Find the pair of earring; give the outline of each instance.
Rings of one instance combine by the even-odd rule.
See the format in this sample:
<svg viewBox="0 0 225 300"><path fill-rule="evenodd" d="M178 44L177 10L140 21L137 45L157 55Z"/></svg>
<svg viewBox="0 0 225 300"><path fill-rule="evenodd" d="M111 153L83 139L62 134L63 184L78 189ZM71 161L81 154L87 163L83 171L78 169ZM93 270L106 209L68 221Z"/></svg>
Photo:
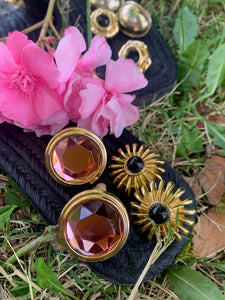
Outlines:
<svg viewBox="0 0 225 300"><path fill-rule="evenodd" d="M110 0L100 1L92 0L91 5L94 10L91 15L91 27L92 31L95 35L99 35L104 36L107 38L112 38L120 31L124 34L132 38L139 38L145 36L149 31L151 27L152 21L150 16L146 10L142 6L137 3L133 1L128 1L124 3L123 1ZM144 72L149 68L151 64L151 60L149 52L147 46L144 42L137 40L129 40L119 49L118 56L122 55L126 58L133 58L139 69Z"/></svg>
<svg viewBox="0 0 225 300"><path fill-rule="evenodd" d="M112 156L113 163L109 166L112 170L111 175L115 184L120 189L124 188L128 196L133 192L139 203L132 201L131 206L135 209L133 213L137 218L137 223L141 228L142 233L148 231L148 239L152 238L155 231L151 221L155 223L161 236L167 236L169 229L170 222L172 231L175 227L175 235L178 240L182 238L179 232L186 234L190 233L182 224L192 225L193 221L185 216L195 214L194 210L187 209L183 206L190 204L193 200L187 199L181 202L180 197L185 191L179 189L173 194L173 183L168 183L165 189L160 174L165 170L161 167L163 163L157 154L153 153L143 145L138 149L137 145L133 143L132 147L125 145L126 151L119 149L119 157ZM86 190L77 194L66 204L61 213L59 221L59 232L62 242L70 253L82 260L92 262L105 260L116 254L124 245L128 237L130 225L126 209L122 202L114 195L98 185L94 188ZM100 178L105 169L107 161L107 153L103 142L93 133L85 129L75 127L63 130L51 139L46 149L45 158L46 166L51 176L59 183L69 186L76 186L93 183ZM159 186L154 182L155 178L160 181ZM177 219L177 210L180 211ZM150 182L150 191L148 188Z"/></svg>

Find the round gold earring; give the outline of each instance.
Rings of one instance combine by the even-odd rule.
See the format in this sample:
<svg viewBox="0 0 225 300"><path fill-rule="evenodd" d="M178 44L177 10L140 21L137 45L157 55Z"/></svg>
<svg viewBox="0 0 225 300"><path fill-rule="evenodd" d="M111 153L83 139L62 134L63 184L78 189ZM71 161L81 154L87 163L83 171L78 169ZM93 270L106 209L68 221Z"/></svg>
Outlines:
<svg viewBox="0 0 225 300"><path fill-rule="evenodd" d="M95 9L101 8L103 7L115 12L116 11L119 9L124 2L124 0L90 0L90 4L92 9L94 10Z"/></svg>
<svg viewBox="0 0 225 300"><path fill-rule="evenodd" d="M117 183L117 188L120 189L125 188L125 190L129 195L132 189L137 190L142 186L146 187L151 180L157 179L161 180L160 172L162 174L165 170L159 166L165 164L160 158L158 154L151 152L149 148L145 145L141 145L139 150L137 144L132 144L132 151L129 144L125 146L126 150L125 153L122 149L118 149L120 156L118 157L114 156L112 157L113 163L109 166L112 170L110 175L114 178L112 182Z"/></svg>
<svg viewBox="0 0 225 300"><path fill-rule="evenodd" d="M49 173L55 180L61 184L69 186L74 185L80 185L95 182L101 175L106 167L107 157L107 153L104 145L98 136L88 130L81 128L73 127L62 130L52 138L47 146L45 154L45 163Z"/></svg>
<svg viewBox="0 0 225 300"><path fill-rule="evenodd" d="M62 242L68 251L70 253L81 260L86 261L93 262L106 260L117 253L124 245L127 239L129 231L129 218L126 210L121 201L116 197L110 193L97 190L87 190L76 195L66 204L61 213L59 223L59 232Z"/></svg>
<svg viewBox="0 0 225 300"><path fill-rule="evenodd" d="M117 16L113 12L108 9L104 8L99 8L95 10L94 10L92 14L91 15L91 29L94 34L97 35L103 36L107 38L111 38L117 34L119 30L119 26Z"/></svg>
<svg viewBox="0 0 225 300"><path fill-rule="evenodd" d="M150 16L146 10L139 4L133 1L126 1L120 8L118 12L118 19L120 27L120 31L122 32L126 35L133 38L138 38L142 37L146 35L150 29L152 24L152 20Z"/></svg>
<svg viewBox="0 0 225 300"><path fill-rule="evenodd" d="M123 55L125 59L129 58L133 59L140 71L144 73L150 66L152 62L151 59L147 46L144 42L139 41L135 40L129 40L122 46L118 53L118 57L119 56Z"/></svg>
<svg viewBox="0 0 225 300"><path fill-rule="evenodd" d="M165 185L164 181L160 181L158 188L154 180L150 184L150 190L144 187L141 187L140 191L135 192L135 196L138 202L131 202L131 206L136 210L132 213L137 219L136 223L140 232L146 234L148 240L151 240L154 234L156 234L157 239L166 237L170 234L174 234L174 236L178 241L182 241L182 235L189 235L189 230L183 225L194 226L195 221L188 216L195 215L196 211L192 209L185 208L185 206L190 204L194 201L190 198L181 201L180 197L186 192L181 188L177 189L177 191L173 193L175 183L169 182ZM155 228L157 228L157 233L155 229Z"/></svg>

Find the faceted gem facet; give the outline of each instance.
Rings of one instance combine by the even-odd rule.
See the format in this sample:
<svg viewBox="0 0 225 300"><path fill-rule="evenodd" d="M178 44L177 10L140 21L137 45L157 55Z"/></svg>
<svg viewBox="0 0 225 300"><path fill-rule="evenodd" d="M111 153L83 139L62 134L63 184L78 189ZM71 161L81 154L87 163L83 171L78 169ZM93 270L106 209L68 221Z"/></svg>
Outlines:
<svg viewBox="0 0 225 300"><path fill-rule="evenodd" d="M101 158L101 154L97 145L92 141L88 138L82 135L77 134L63 139L57 144L53 152L53 166L55 171L60 177L69 182L75 179L82 179L95 174L98 173L102 163Z"/></svg>
<svg viewBox="0 0 225 300"><path fill-rule="evenodd" d="M127 162L127 166L128 170L134 173L138 173L142 171L145 165L143 159L141 157L137 156L133 156L129 158Z"/></svg>
<svg viewBox="0 0 225 300"><path fill-rule="evenodd" d="M120 242L122 238L123 230L122 222L121 218L118 213L113 207L108 204L101 201L94 200L85 203L77 207L68 217L66 225L66 230L68 241L71 247L77 251L85 255L92 255L110 252L111 249L116 247Z"/></svg>
<svg viewBox="0 0 225 300"><path fill-rule="evenodd" d="M150 208L149 213L149 217L157 224L162 224L166 223L169 219L170 215L170 212L167 206L161 203L154 203Z"/></svg>

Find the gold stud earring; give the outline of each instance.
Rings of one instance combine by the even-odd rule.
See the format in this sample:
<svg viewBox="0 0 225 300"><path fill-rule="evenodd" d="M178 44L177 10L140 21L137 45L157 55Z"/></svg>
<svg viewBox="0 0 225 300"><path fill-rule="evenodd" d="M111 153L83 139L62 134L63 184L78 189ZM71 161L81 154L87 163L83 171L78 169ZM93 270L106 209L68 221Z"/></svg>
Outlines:
<svg viewBox="0 0 225 300"><path fill-rule="evenodd" d="M144 73L150 66L152 62L151 59L147 46L144 42L139 41L135 40L129 40L122 46L118 53L118 57L119 56L123 55L125 59L129 58L133 59L140 71Z"/></svg>
<svg viewBox="0 0 225 300"><path fill-rule="evenodd" d="M190 204L194 201L190 198L181 201L180 197L186 192L181 188L177 189L177 191L173 193L174 187L174 183L168 182L166 186L163 181L160 181L158 188L154 180L150 184L150 190L143 187L134 194L138 202L131 202L131 206L136 210L132 213L137 219L136 223L140 232L146 234L148 240L151 240L155 232L157 239L166 237L170 234L174 234L174 236L178 241L182 241L182 235L189 235L189 230L183 225L194 226L195 221L188 216L195 215L196 211L192 209L185 208L185 206ZM158 228L156 233L154 225Z"/></svg>
<svg viewBox="0 0 225 300"><path fill-rule="evenodd" d="M111 38L117 34L119 30L119 26L117 16L113 12L108 9L104 8L99 8L95 10L94 10L91 15L91 29L94 34L97 35L103 36L107 38Z"/></svg>
<svg viewBox="0 0 225 300"><path fill-rule="evenodd" d="M106 260L116 254L124 245L127 239L129 231L129 218L126 210L121 201L116 197L110 193L93 189L84 191L76 195L66 204L61 213L59 223L59 232L62 243L70 253L81 260L86 261L93 262Z"/></svg>
<svg viewBox="0 0 225 300"><path fill-rule="evenodd" d="M82 128L72 127L61 131L52 138L47 146L45 154L45 163L49 173L53 178L55 180L61 184L69 186L86 184L95 182L102 174L106 166L107 158L107 153L104 145L98 136L87 130Z"/></svg>
<svg viewBox="0 0 225 300"><path fill-rule="evenodd" d="M101 8L103 7L115 12L119 9L124 2L123 0L90 0L90 3L92 10L99 9L97 8Z"/></svg>
<svg viewBox="0 0 225 300"><path fill-rule="evenodd" d="M120 31L124 33L126 35L133 38L138 38L142 37L146 35L150 29L152 24L152 20L150 16L146 10L140 5L137 3L133 1L126 1L120 8L118 12L118 18L120 27Z"/></svg>
<svg viewBox="0 0 225 300"><path fill-rule="evenodd" d="M118 149L120 156L118 157L114 156L112 157L113 163L109 167L113 170L110 175L114 178L113 182L117 184L117 188L121 189L125 187L125 190L129 195L132 189L138 190L142 186L146 187L151 180L157 179L161 180L160 172L162 174L165 170L159 166L165 164L160 158L158 154L150 152L152 151L144 145L141 145L139 150L137 144L132 144L132 150L130 149L130 145L125 145L126 151L125 153L122 149Z"/></svg>

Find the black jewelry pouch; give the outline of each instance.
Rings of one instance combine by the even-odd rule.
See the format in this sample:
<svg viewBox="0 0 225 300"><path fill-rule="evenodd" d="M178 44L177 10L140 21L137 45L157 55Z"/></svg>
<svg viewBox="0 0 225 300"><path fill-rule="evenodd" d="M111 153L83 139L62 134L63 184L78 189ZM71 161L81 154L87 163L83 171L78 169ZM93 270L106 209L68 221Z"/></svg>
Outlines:
<svg viewBox="0 0 225 300"><path fill-rule="evenodd" d="M71 188L65 187L59 184L52 179L48 173L44 163L45 149L51 136L43 136L38 139L34 133L25 133L19 128L10 124L4 123L0 125L0 166L17 184L30 201L34 207L49 224L57 224L61 211L66 203L76 194L93 186L90 185ZM156 243L155 239L148 241L144 240L139 234L133 224L133 218L130 213L130 201L135 200L133 196L128 197L123 192L119 192L113 184L110 176L108 166L96 184L101 181L106 184L107 190L115 195L123 202L127 209L130 220L130 230L128 239L123 248L114 256L105 261L101 262L89 263L90 267L98 272L103 277L113 282L125 285L134 284L140 275L152 252ZM184 246L190 236L185 236L181 242L174 241L151 267L148 272L144 280L151 279L164 270L174 261L174 259ZM111 135L107 135L103 139L107 152L108 158L107 166L110 162L112 155L118 155L118 148L124 149L126 144L132 145L134 143L143 144L128 131L124 130L123 134L118 139ZM165 173L162 173L162 177L165 182L173 181L175 185L174 191L181 187L185 189L185 193L181 196L181 200L191 197L194 201L186 207L190 209L196 209L196 204L193 193L189 186L179 174L166 162L163 166ZM195 215L189 217L195 219ZM190 232L192 228L187 226Z"/></svg>

